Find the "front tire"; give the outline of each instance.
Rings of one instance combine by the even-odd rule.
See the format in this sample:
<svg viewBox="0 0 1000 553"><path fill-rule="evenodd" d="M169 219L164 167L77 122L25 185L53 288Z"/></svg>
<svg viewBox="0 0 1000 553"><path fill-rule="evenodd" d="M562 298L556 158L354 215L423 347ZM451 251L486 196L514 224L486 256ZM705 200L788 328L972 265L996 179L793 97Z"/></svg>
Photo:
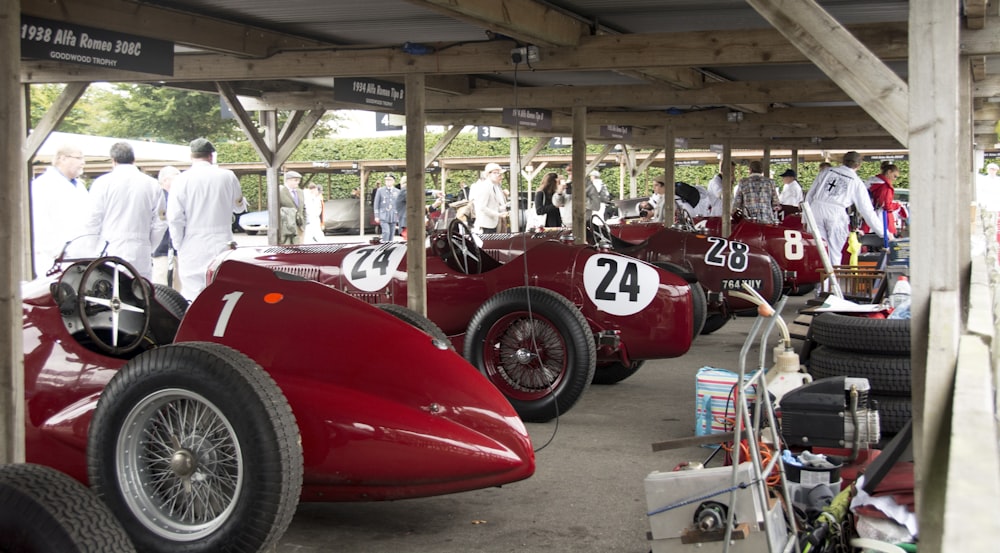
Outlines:
<svg viewBox="0 0 1000 553"><path fill-rule="evenodd" d="M518 287L498 293L480 307L470 321L465 338L464 357L480 370L507 398L523 420L529 422L545 422L567 412L578 401L594 378L596 358L596 345L585 317L568 299L550 290L532 287Z"/></svg>
<svg viewBox="0 0 1000 553"><path fill-rule="evenodd" d="M160 553L257 552L277 542L289 525L297 504L302 485L303 459L298 430L289 404L269 374L244 355L220 344L191 342L155 349L132 360L116 374L102 393L91 424L88 445L88 472L93 488L122 523L139 550Z"/></svg>

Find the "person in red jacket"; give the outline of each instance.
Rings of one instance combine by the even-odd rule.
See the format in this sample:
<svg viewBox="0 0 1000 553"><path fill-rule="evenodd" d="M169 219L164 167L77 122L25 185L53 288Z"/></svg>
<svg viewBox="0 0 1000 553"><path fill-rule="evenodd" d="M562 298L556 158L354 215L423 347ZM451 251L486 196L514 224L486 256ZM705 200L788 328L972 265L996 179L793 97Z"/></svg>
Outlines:
<svg viewBox="0 0 1000 553"><path fill-rule="evenodd" d="M881 173L869 180L869 193L873 205L879 218L883 219L888 212L887 229L894 236L898 235L897 228L899 224L900 210L904 207L894 200L894 190L893 183L898 177L900 172L896 164L883 164ZM872 232L865 222L860 229L865 233Z"/></svg>

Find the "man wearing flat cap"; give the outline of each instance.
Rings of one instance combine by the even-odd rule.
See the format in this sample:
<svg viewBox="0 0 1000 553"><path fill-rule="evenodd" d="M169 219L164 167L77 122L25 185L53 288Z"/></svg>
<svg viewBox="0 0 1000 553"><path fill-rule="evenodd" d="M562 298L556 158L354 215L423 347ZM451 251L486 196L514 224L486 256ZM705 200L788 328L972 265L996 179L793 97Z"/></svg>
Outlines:
<svg viewBox="0 0 1000 553"><path fill-rule="evenodd" d="M190 143L192 163L190 168L176 177L172 184L167 206L167 220L170 236L178 255L182 295L191 302L206 286L206 273L209 263L220 253L226 250L232 240L232 217L234 213L242 213L247 209L239 181L232 171L218 167L213 164L214 145L205 138L197 138Z"/></svg>
<svg viewBox="0 0 1000 553"><path fill-rule="evenodd" d="M826 241L829 256L832 264L841 264L844 247L850 232L850 219L846 210L853 204L859 213L881 239L883 232L883 226L874 209L866 187L856 172L862 161L861 155L855 151L849 151L844 154L842 165L826 169L819 173L807 194L806 199L812 209L817 228L815 234Z"/></svg>
<svg viewBox="0 0 1000 553"><path fill-rule="evenodd" d="M279 206L280 210L278 240L278 244L301 244L305 221L305 198L300 185L302 177L300 173L293 171L286 171L284 175L284 185L279 190Z"/></svg>
<svg viewBox="0 0 1000 553"><path fill-rule="evenodd" d="M396 202L399 192L395 186L396 180L392 174L386 174L384 178L384 186L379 188L375 194L373 204L375 223L381 226L381 241L385 243L393 241L399 216L396 210Z"/></svg>
<svg viewBox="0 0 1000 553"><path fill-rule="evenodd" d="M785 215L797 214L800 210L800 205L804 198L803 192L801 186L797 181L797 175L795 171L791 169L786 169L780 176L784 182L780 195L780 202Z"/></svg>

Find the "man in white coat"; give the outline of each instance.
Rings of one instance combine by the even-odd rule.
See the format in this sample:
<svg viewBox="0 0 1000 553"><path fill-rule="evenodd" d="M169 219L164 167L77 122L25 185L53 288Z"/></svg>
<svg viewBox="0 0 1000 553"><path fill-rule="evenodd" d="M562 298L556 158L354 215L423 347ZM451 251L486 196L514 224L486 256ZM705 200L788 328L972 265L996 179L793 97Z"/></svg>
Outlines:
<svg viewBox="0 0 1000 553"><path fill-rule="evenodd" d="M88 256L93 240L78 240L84 232L83 228L89 209L89 193L79 176L84 166L84 157L79 147L67 144L58 147L50 167L31 182L31 194L34 270L36 276L43 276L60 254L68 242L73 241L74 250L66 252L72 257Z"/></svg>
<svg viewBox="0 0 1000 553"><path fill-rule="evenodd" d="M482 234L496 233L500 219L507 216L506 198L500 185L504 170L497 163L490 163L485 166L482 179L473 184L470 193L475 212L475 231Z"/></svg>
<svg viewBox="0 0 1000 553"><path fill-rule="evenodd" d="M207 266L216 256L226 250L232 240L232 214L244 212L246 207L239 180L232 171L214 166L212 161L215 148L207 139L199 138L190 143L192 162L191 168L178 176L173 183L167 206L167 221L172 242L178 253L182 295L191 302L205 287Z"/></svg>
<svg viewBox="0 0 1000 553"><path fill-rule="evenodd" d="M883 237L882 224L873 207L866 187L856 173L862 159L860 154L854 150L844 154L842 165L823 170L816 178L806 196L806 201L812 210L817 228L815 233L826 242L831 264L836 265L841 263L843 250L850 232L850 220L846 210L852 204L856 206L858 212L878 236Z"/></svg>
<svg viewBox="0 0 1000 553"><path fill-rule="evenodd" d="M152 279L152 251L159 243L166 229L166 223L162 216L166 209L157 180L141 172L134 164L134 151L127 142L119 142L112 145L110 152L113 167L112 171L96 179L91 187L90 193L92 209L85 225L85 232L99 236L95 254L99 255L103 252L121 258L132 265L143 278Z"/></svg>

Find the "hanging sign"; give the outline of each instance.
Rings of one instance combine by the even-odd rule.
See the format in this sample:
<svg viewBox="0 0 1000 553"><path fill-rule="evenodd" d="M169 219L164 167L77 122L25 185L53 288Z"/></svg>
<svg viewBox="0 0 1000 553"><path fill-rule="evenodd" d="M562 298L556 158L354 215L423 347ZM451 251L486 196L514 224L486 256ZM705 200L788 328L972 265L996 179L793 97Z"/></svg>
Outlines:
<svg viewBox="0 0 1000 553"><path fill-rule="evenodd" d="M405 86L399 83L367 78L336 78L334 84L334 100L341 102L351 103L387 109L395 113L405 114Z"/></svg>
<svg viewBox="0 0 1000 553"><path fill-rule="evenodd" d="M632 126L612 125L601 125L599 133L602 138L627 139L632 137Z"/></svg>
<svg viewBox="0 0 1000 553"><path fill-rule="evenodd" d="M405 117L401 117L393 114L376 112L374 113L376 120L375 129L377 132L388 131L396 131L403 130L405 121Z"/></svg>
<svg viewBox="0 0 1000 553"><path fill-rule="evenodd" d="M477 141L493 141L500 140L500 137L494 136L493 132L494 128L489 126L477 126Z"/></svg>
<svg viewBox="0 0 1000 553"><path fill-rule="evenodd" d="M543 109L517 108L503 108L502 113L502 123L509 125L516 125L543 130L549 130L552 126L552 111Z"/></svg>
<svg viewBox="0 0 1000 553"><path fill-rule="evenodd" d="M568 137L554 137L549 140L548 147L551 149L557 149L570 148L572 145L572 138Z"/></svg>
<svg viewBox="0 0 1000 553"><path fill-rule="evenodd" d="M21 58L59 61L83 65L173 76L173 42L82 26L70 23L21 15Z"/></svg>

